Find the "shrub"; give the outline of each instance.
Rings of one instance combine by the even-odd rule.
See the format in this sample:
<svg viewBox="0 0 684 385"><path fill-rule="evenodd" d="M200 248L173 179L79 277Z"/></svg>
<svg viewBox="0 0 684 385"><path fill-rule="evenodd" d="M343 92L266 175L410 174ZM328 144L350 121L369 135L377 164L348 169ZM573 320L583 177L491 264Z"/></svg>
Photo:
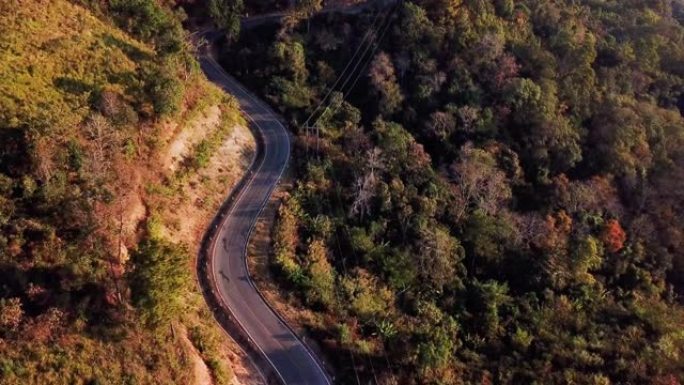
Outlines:
<svg viewBox="0 0 684 385"><path fill-rule="evenodd" d="M153 0L113 0L110 6L113 13L118 24L138 38L154 44L160 54L169 54L176 53L182 50L183 44L183 33L179 21L172 14L161 7Z"/></svg>
<svg viewBox="0 0 684 385"><path fill-rule="evenodd" d="M188 252L185 247L177 245L158 239L146 239L132 256L133 268L128 277L131 286L133 303L138 307L147 326L154 328L171 319L181 311L182 305L182 298L189 282L188 271L186 264L189 259Z"/></svg>
<svg viewBox="0 0 684 385"><path fill-rule="evenodd" d="M183 86L176 78L169 75L168 69L159 68L155 70L147 76L147 92L153 106L154 112L161 116L171 115L179 111L183 93Z"/></svg>

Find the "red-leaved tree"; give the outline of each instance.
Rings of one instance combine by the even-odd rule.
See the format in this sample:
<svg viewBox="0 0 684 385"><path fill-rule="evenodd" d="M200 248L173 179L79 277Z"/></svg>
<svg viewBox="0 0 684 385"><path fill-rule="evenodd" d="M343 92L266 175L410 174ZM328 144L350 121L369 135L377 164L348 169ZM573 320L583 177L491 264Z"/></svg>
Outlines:
<svg viewBox="0 0 684 385"><path fill-rule="evenodd" d="M603 231L602 236L602 240L608 251L613 252L617 252L622 249L627 238L626 234L624 230L620 224L616 219L610 219L606 224Z"/></svg>

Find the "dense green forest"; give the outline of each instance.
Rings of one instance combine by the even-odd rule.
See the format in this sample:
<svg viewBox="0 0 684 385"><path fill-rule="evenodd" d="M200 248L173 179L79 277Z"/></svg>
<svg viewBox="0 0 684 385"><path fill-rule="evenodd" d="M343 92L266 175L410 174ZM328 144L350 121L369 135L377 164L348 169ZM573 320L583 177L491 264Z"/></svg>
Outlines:
<svg viewBox="0 0 684 385"><path fill-rule="evenodd" d="M665 0L523 0L417 0L357 14L324 13L305 23L258 26L223 48L223 64L280 108L298 131L295 186L281 208L274 234L274 268L292 302L314 310L318 316L307 325L330 355L344 383L419 384L680 384L684 375L684 75L684 4ZM358 82L339 83L329 99L324 98L351 58ZM320 131L319 141L302 127L313 122Z"/></svg>

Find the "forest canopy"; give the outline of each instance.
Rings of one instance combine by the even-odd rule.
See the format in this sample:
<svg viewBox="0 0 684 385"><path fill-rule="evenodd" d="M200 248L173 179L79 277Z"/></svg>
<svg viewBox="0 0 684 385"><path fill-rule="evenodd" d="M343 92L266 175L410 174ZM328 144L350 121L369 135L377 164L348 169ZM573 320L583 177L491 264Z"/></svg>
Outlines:
<svg viewBox="0 0 684 385"><path fill-rule="evenodd" d="M299 24L255 28L224 48L223 64L249 84L257 88L298 127L297 184L282 206L274 235L274 269L295 304L314 310L319 318L309 324L335 358L346 383L355 383L355 374L387 384L679 384L684 375L684 102L684 6L679 2L653 0L603 1L423 0L399 3L357 14L325 13ZM330 88L352 58L351 81L338 83L327 98ZM304 125L314 122L321 136L307 135Z"/></svg>

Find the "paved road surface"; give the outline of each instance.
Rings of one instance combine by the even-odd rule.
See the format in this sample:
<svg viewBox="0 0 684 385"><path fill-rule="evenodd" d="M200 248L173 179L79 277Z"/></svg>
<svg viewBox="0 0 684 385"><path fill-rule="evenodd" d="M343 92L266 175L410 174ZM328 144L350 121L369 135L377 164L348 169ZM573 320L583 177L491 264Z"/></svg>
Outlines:
<svg viewBox="0 0 684 385"><path fill-rule="evenodd" d="M269 307L257 291L249 276L245 254L251 230L260 212L268 200L288 161L290 154L290 139L278 116L263 102L259 100L225 72L212 58L203 55L200 59L201 67L209 79L237 98L241 108L253 127L260 132L263 138L262 156L254 166L255 170L237 195L235 203L218 230L213 250L213 262L210 273L214 275L221 297L239 323L265 356L285 385L330 385L330 381L318 362L304 345Z"/></svg>

